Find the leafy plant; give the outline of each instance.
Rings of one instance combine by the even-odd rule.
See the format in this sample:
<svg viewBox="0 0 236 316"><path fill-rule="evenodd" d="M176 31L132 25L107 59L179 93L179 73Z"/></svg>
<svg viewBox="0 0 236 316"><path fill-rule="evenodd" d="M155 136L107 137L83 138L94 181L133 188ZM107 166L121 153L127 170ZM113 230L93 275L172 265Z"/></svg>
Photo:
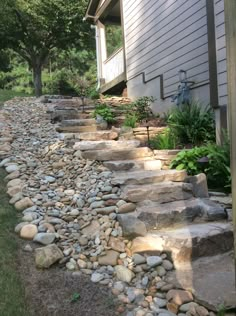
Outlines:
<svg viewBox="0 0 236 316"><path fill-rule="evenodd" d="M123 125L129 127L135 128L138 120L136 114L127 114L127 116L125 118Z"/></svg>
<svg viewBox="0 0 236 316"><path fill-rule="evenodd" d="M76 292L74 292L72 296L70 302L71 300L71 303L77 302L80 298L80 294Z"/></svg>
<svg viewBox="0 0 236 316"><path fill-rule="evenodd" d="M107 123L111 124L115 122L115 118L114 114L109 107L105 104L99 104L101 105L97 105L92 115L95 119L97 115L100 115Z"/></svg>
<svg viewBox="0 0 236 316"><path fill-rule="evenodd" d="M193 149L189 150L184 150L178 153L176 157L172 160L170 167L172 169L183 170L185 169L189 175L195 175L204 171L202 165L197 161L201 158L207 156L208 152L207 147L194 147Z"/></svg>
<svg viewBox="0 0 236 316"><path fill-rule="evenodd" d="M175 149L178 143L178 141L175 135L170 128L166 128L163 133L158 134L153 138L150 140L150 144L151 148L156 149L161 149L159 150L168 149Z"/></svg>
<svg viewBox="0 0 236 316"><path fill-rule="evenodd" d="M226 138L222 146L214 144L209 144L205 146L200 147L196 147L190 150L185 150L181 151L171 163L170 168L180 170L185 169L189 175L195 175L203 171L206 174L209 186L213 188L218 188L223 189L226 191L231 191L231 181L230 158L230 147L229 140ZM200 163L198 159L205 157L205 163Z"/></svg>
<svg viewBox="0 0 236 316"><path fill-rule="evenodd" d="M203 107L200 103L196 102L192 102L190 105L186 104L181 105L172 109L167 115L167 123L181 143L186 144L190 144L197 145L211 141L214 141L215 137L215 131L214 114L213 110L209 106Z"/></svg>

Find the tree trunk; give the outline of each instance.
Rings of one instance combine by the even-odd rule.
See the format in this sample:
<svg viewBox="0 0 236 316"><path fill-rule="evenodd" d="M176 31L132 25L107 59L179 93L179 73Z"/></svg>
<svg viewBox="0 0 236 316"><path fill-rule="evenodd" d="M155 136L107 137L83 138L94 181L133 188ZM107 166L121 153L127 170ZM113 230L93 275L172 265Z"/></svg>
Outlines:
<svg viewBox="0 0 236 316"><path fill-rule="evenodd" d="M33 71L34 87L36 97L40 97L42 94L42 65L40 64L38 64L33 66Z"/></svg>

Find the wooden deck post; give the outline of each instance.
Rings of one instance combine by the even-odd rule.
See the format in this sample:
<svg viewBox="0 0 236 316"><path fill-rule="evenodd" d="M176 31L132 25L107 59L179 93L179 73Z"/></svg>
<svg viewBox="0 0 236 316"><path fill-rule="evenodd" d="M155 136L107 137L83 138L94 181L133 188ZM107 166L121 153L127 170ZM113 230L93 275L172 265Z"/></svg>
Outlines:
<svg viewBox="0 0 236 316"><path fill-rule="evenodd" d="M236 0L224 0L225 10L224 8L225 14L226 40L227 56L228 95L228 109L229 127L229 131L231 146L231 165L232 187L232 199L233 203L232 208L233 213L234 233L234 247L235 269L236 267Z"/></svg>

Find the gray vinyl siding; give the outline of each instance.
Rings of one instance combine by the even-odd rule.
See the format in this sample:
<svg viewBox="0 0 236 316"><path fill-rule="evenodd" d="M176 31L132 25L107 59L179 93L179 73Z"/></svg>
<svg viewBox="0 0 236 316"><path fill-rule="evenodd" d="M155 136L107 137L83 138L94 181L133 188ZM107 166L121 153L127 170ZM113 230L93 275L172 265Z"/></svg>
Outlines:
<svg viewBox="0 0 236 316"><path fill-rule="evenodd" d="M215 8L215 23L216 45L217 64L218 84L219 105L223 106L227 105L227 81L226 58L226 50L225 33L225 29L224 6L224 0L214 0Z"/></svg>
<svg viewBox="0 0 236 316"><path fill-rule="evenodd" d="M208 47L207 30L206 5L206 0L123 0L126 57L127 77L128 81L143 73L145 74L145 80L149 81L163 74L164 97L168 97L177 91L178 81L178 72L180 69L187 70L189 79L195 81L195 87L209 83Z"/></svg>

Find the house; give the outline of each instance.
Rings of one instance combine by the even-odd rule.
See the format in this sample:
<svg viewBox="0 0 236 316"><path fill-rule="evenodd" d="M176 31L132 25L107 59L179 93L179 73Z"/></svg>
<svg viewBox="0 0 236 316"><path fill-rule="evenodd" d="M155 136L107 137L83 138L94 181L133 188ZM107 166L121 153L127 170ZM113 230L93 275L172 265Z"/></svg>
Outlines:
<svg viewBox="0 0 236 316"><path fill-rule="evenodd" d="M190 94L192 98L198 99L204 103L210 103L215 111L218 132L226 127L227 85L226 56L224 10L224 0L90 0L86 14L86 19L96 25L96 36L98 79L99 88L102 93L121 93L126 86L129 98L136 98L140 96L153 96L157 99L153 107L153 112L165 112L172 104L171 97L176 94L179 84L179 70L186 71L188 80L193 82L190 89ZM122 34L121 47L108 54L107 46L109 41L109 33L105 31L112 26L116 28L122 28Z"/></svg>

